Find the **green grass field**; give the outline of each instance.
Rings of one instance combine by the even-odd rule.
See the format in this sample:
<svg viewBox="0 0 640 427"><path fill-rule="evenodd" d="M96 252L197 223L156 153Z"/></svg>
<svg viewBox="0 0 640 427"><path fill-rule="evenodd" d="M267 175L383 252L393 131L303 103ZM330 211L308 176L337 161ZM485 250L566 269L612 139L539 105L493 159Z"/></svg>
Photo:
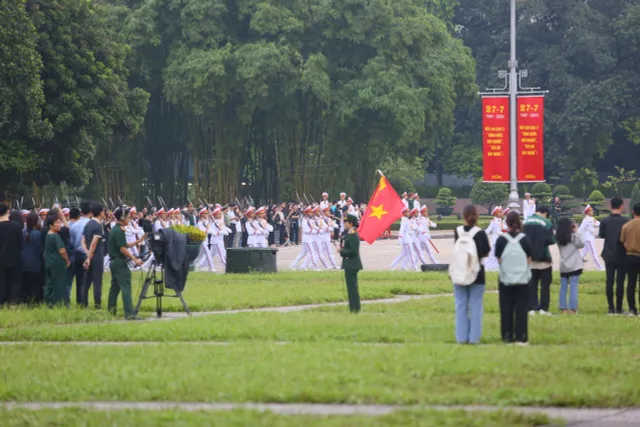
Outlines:
<svg viewBox="0 0 640 427"><path fill-rule="evenodd" d="M499 318L495 274L490 274L485 303L483 346L461 346L453 343L454 314L451 287L445 275L436 273L363 273L360 284L363 297L376 299L408 294L432 296L393 304L364 304L362 314L350 315L344 306L323 307L293 312L254 312L211 315L157 322L101 322L114 319L101 311L72 309L0 310L0 341L12 341L11 345L0 345L0 360L11 361L0 365L0 394L2 401L144 401L412 404L527 406L620 407L636 405L640 398L636 377L640 359L640 342L637 338L640 318L605 315L604 273L586 272L580 286L579 314L529 318L531 347L523 348L502 344L499 334ZM131 411L96 413L71 409L37 411L5 409L1 416L17 425L57 425L56 420L67 419L72 425L130 425L202 425L202 417L208 417L212 425L329 425L415 426L456 425L533 426L549 422L542 417L523 417L509 413L470 415L460 412L429 413L410 411L382 417L360 416L289 416L242 411L204 414L176 411ZM185 294L190 305L202 310L221 310L344 301L346 297L339 273L283 273L276 275L221 276L193 275ZM552 288L552 310L557 312L558 277ZM135 343L124 346L110 345L111 341ZM86 344L97 340L109 345Z"/></svg>

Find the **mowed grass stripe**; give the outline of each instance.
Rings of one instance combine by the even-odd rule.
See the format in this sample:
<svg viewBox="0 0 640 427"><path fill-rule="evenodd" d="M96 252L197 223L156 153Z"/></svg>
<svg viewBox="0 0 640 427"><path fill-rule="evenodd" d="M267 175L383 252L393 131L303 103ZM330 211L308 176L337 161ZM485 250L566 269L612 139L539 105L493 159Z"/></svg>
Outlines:
<svg viewBox="0 0 640 427"><path fill-rule="evenodd" d="M196 312L260 308L342 302L347 300L345 286L343 282L342 272L285 272L274 274L220 275L208 273L194 273L190 275L184 295L190 310ZM367 272L362 272L361 277L360 297L364 300L392 298L398 295L418 295L437 294L451 292L451 286L445 274L439 273ZM11 307L0 309L0 328L8 328L42 324L62 324L106 321L115 319L105 310L81 309L74 306L70 309L61 308L51 309L45 308ZM184 312L180 302L174 298L163 298L163 305L165 312ZM155 300L147 300L142 303L141 311L143 315L151 315L155 310ZM140 278L139 273L134 273L134 304L140 292L139 282ZM109 284L109 276L105 275L103 287L103 305L105 305ZM118 303L121 315L122 304L119 299Z"/></svg>
<svg viewBox="0 0 640 427"><path fill-rule="evenodd" d="M122 323L51 327L39 326L0 330L0 341L54 341L159 342L224 342L243 341L312 342L335 341L369 343L454 343L454 317L453 298L448 295L436 298L412 301L396 304L373 304L364 307L364 311L357 315L350 315L343 306L319 310L285 313L242 313L225 316L209 316L162 322ZM532 345L557 346L594 346L613 347L640 344L637 338L640 318L602 315L602 295L585 293L580 298L581 315L536 316L529 318L529 337ZM498 295L494 293L485 295L484 333L482 343L501 345Z"/></svg>
<svg viewBox="0 0 640 427"><path fill-rule="evenodd" d="M103 347L64 347L44 344L0 347L0 357L11 362L0 366L0 401L170 401L193 402L271 402L417 404L457 404L594 407L622 407L638 404L640 393L636 383L640 346L610 347L565 346L561 347L531 347L499 346L481 347L438 344L408 344L401 346L367 346L335 342L282 344L253 342L226 346L184 346L166 345L113 348Z"/></svg>
<svg viewBox="0 0 640 427"><path fill-rule="evenodd" d="M433 411L429 410L403 411L375 417L363 415L280 415L268 412L261 412L246 410L238 410L226 412L189 412L176 410L154 411L128 410L104 412L88 411L84 409L68 409L54 410L48 409L33 411L22 409L0 409L0 416L5 427L75 425L79 426L108 427L116 426L155 427L211 426L222 427L348 427L358 426L365 427L440 427L445 426L492 427L528 427L548 425L550 420L544 415L525 415L507 411L503 412L477 413L461 411Z"/></svg>

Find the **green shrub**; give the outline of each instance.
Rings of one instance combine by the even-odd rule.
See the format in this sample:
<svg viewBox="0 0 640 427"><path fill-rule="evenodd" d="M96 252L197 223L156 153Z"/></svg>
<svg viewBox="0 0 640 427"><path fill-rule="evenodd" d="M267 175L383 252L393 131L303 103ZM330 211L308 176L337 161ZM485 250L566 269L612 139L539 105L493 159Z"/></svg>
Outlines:
<svg viewBox="0 0 640 427"><path fill-rule="evenodd" d="M509 190L507 184L497 183L492 183L478 182L472 188L470 196L471 200L474 205L480 205L485 207L490 211L493 206L500 205L509 197Z"/></svg>
<svg viewBox="0 0 640 427"><path fill-rule="evenodd" d="M456 197L452 196L452 193L450 189L443 186L439 191L437 196L434 202L437 206L444 207L450 207L454 206L456 201Z"/></svg>
<svg viewBox="0 0 640 427"><path fill-rule="evenodd" d="M562 196L570 196L571 194L569 187L564 185L557 185L554 190L556 194L562 198Z"/></svg>
<svg viewBox="0 0 640 427"><path fill-rule="evenodd" d="M170 228L182 234L187 235L187 239L188 243L193 244L202 243L206 238L206 233L194 226L186 225L174 225L170 227Z"/></svg>
<svg viewBox="0 0 640 427"><path fill-rule="evenodd" d="M597 205L602 205L604 202L605 198L603 194L603 193L598 190L593 190L589 196L588 200L590 201L588 203L592 205L592 206Z"/></svg>

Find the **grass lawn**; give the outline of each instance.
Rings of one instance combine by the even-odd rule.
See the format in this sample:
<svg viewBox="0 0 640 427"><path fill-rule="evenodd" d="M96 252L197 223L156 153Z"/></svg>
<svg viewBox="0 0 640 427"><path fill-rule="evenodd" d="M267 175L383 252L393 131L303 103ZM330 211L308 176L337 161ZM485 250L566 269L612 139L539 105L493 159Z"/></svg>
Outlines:
<svg viewBox="0 0 640 427"><path fill-rule="evenodd" d="M449 296L390 305L374 304L365 306L361 315L349 315L343 306L288 313L245 313L156 322L101 324L49 327L36 325L1 330L0 340L50 341L164 341L155 345L107 346L81 346L29 343L0 347L0 359L12 361L0 366L0 399L24 401L139 401L369 403L402 404L472 404L616 407L636 405L640 398L636 382L640 356L640 343L637 339L640 318L604 315L605 299L599 273L588 273L581 287L579 316L560 315L530 318L531 347L523 348L501 344L496 294L486 294L483 346L460 346L453 343L453 301ZM228 345L207 345L212 341L226 341ZM552 293L553 306L557 305L557 292Z"/></svg>
<svg viewBox="0 0 640 427"><path fill-rule="evenodd" d="M346 293L342 271L320 272L284 272L276 274L226 275L219 275L208 273L191 273L183 294L191 311L212 311L264 307L300 305L318 303L346 301ZM384 272L364 272L360 274L362 284L360 291L362 299L378 299L391 298L395 295L450 293L451 286L446 275L442 273ZM68 310L63 308L53 310L43 307L33 309L19 307L0 310L0 328L6 328L37 324L59 324L108 320L114 320L106 311L87 310L74 308ZM178 298L163 298L164 311L183 311ZM145 300L140 310L142 315L151 315L155 310L155 300ZM134 305L140 292L140 273L133 273ZM103 286L103 305L107 303L110 276L106 275ZM122 304L120 299L118 303L121 311Z"/></svg>
<svg viewBox="0 0 640 427"><path fill-rule="evenodd" d="M146 411L132 410L108 412L97 412L79 409L45 410L34 411L24 410L0 410L0 416L5 427L20 427L61 426L76 425L98 427L126 426L145 427L156 427L169 426L173 427L192 426L241 427L351 427L355 426L372 427L456 427L460 426L477 427L527 427L549 425L549 419L538 415L521 415L508 412L484 413L468 413L461 411L438 412L434 411L405 411L377 417L367 416L332 416L280 415L242 410L227 412Z"/></svg>

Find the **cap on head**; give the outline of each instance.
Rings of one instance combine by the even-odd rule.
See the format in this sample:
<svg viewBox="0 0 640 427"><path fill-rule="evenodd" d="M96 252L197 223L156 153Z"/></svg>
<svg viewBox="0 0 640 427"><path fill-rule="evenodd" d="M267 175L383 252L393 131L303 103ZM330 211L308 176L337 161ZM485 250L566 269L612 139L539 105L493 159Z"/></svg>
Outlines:
<svg viewBox="0 0 640 427"><path fill-rule="evenodd" d="M208 212L207 208L203 208L198 212L199 216L201 216L207 213Z"/></svg>
<svg viewBox="0 0 640 427"><path fill-rule="evenodd" d="M246 210L245 215L253 215L255 213L255 209L252 207L250 207Z"/></svg>
<svg viewBox="0 0 640 427"><path fill-rule="evenodd" d="M584 209L583 212L585 214L593 209L590 205L589 203Z"/></svg>
<svg viewBox="0 0 640 427"><path fill-rule="evenodd" d="M130 212L130 214L137 214L137 210L135 206L133 207L131 207Z"/></svg>
<svg viewBox="0 0 640 427"><path fill-rule="evenodd" d="M503 214L505 215L509 213L511 209L508 207L503 210Z"/></svg>
<svg viewBox="0 0 640 427"><path fill-rule="evenodd" d="M525 192L525 197L529 196L530 198L531 194L527 192L526 194Z"/></svg>
<svg viewBox="0 0 640 427"><path fill-rule="evenodd" d="M328 197L329 196L328 193L324 192L322 194L323 197Z"/></svg>
<svg viewBox="0 0 640 427"><path fill-rule="evenodd" d="M265 213L266 211L267 210L263 207L258 208L255 212L257 214Z"/></svg>
<svg viewBox="0 0 640 427"><path fill-rule="evenodd" d="M356 227L358 226L358 217L352 214L347 214L347 215L344 221L349 223Z"/></svg>
<svg viewBox="0 0 640 427"><path fill-rule="evenodd" d="M500 210L501 212L501 207L499 206L495 206L497 207L494 207L491 213L491 215L496 215Z"/></svg>
<svg viewBox="0 0 640 427"><path fill-rule="evenodd" d="M217 207L213 210L212 214L214 215L219 214L222 212L222 209Z"/></svg>
<svg viewBox="0 0 640 427"><path fill-rule="evenodd" d="M419 213L419 212L418 208L414 208L410 210L410 214L413 215L417 213Z"/></svg>
<svg viewBox="0 0 640 427"><path fill-rule="evenodd" d="M347 200L347 202L353 203L352 197L351 199L350 196Z"/></svg>
<svg viewBox="0 0 640 427"><path fill-rule="evenodd" d="M422 212L424 212L428 211L428 207L425 205L423 206L422 207L420 211Z"/></svg>
<svg viewBox="0 0 640 427"><path fill-rule="evenodd" d="M346 193L342 192L340 193L340 197L346 197Z"/></svg>

